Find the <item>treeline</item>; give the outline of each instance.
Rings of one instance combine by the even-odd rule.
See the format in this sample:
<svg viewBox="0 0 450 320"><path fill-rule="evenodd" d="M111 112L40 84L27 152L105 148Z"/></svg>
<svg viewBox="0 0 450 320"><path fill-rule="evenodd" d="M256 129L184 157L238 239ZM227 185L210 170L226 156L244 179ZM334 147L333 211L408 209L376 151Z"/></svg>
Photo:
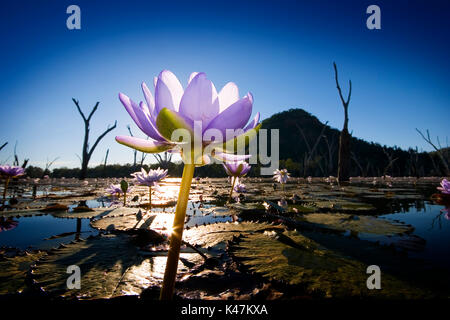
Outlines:
<svg viewBox="0 0 450 320"><path fill-rule="evenodd" d="M124 164L126 165L115 164L105 166L101 165L94 167L89 167L87 170L87 178L117 178L130 177L131 174L135 172L140 171L141 167L140 165ZM79 178L81 168L67 168L63 167L54 169L50 172L44 173L43 169L38 167L30 166L26 170L27 176L34 178L41 178L46 174L53 178L59 178L63 177L68 178ZM196 167L195 175L199 177L225 177L226 174L222 165L218 164L214 164L197 168ZM168 169L169 176L174 177L181 177L183 170L183 163L169 163L162 167ZM142 167L146 170L161 167L159 164L154 164L148 165L144 164ZM257 172L256 168L249 173L252 175L256 176Z"/></svg>
<svg viewBox="0 0 450 320"><path fill-rule="evenodd" d="M280 155L280 167L284 167L295 176L337 176L337 171L339 140L340 131L320 122L316 117L301 109L290 109L290 110L279 113L263 121L262 128L269 129L279 129L280 139L279 149ZM350 176L379 176L383 175L400 176L444 176L444 165L436 152L420 152L416 149L404 150L398 147L389 147L351 137L350 145L351 155L351 165ZM450 156L450 148L440 149L448 163ZM422 138L417 135L418 142Z"/></svg>
<svg viewBox="0 0 450 320"><path fill-rule="evenodd" d="M279 129L279 139L280 168L286 168L292 176L303 177L337 176L339 137L340 131L320 122L316 117L301 109L291 109L286 111L276 114L262 122L262 128L269 129ZM443 164L437 152L420 152L416 149L404 150L398 147L389 147L357 138L351 137L350 147L351 151L351 163L350 176L360 176L364 177L388 175L395 176L413 176L417 177L430 176L444 176ZM127 164L123 165L116 164L112 165L101 165L87 169L86 177L91 178L118 177L129 177L132 172L140 171L141 165ZM40 178L47 174L55 178L79 178L81 168L58 168L51 171L37 167L29 166L26 171L29 177ZM214 164L196 168L195 175L201 177L225 177L225 172L222 165ZM183 169L182 163L174 163L160 158L161 164L142 165L145 169L161 167L169 169L169 175L173 177L181 177ZM248 176L260 176L260 165L253 165ZM450 148L440 149L447 162L450 158ZM418 134L417 140L421 139ZM268 149L270 154L270 143Z"/></svg>

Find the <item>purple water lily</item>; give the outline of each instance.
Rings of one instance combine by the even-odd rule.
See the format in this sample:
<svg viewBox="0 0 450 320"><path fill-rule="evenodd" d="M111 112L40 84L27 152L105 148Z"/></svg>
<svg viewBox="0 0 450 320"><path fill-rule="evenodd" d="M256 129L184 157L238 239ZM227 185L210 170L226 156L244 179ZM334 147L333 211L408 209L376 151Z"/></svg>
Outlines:
<svg viewBox="0 0 450 320"><path fill-rule="evenodd" d="M234 190L235 192L240 193L245 193L246 191L246 186L243 184L239 182L235 185Z"/></svg>
<svg viewBox="0 0 450 320"><path fill-rule="evenodd" d="M117 185L111 184L106 190L107 194L112 195L110 196L115 196L120 197L121 194L123 194L123 190L122 192L120 184L115 184Z"/></svg>
<svg viewBox="0 0 450 320"><path fill-rule="evenodd" d="M5 218L1 217L0 220L0 232L7 231L11 230L17 227L19 222L10 218Z"/></svg>
<svg viewBox="0 0 450 320"><path fill-rule="evenodd" d="M1 167L0 165L0 175L6 178L15 178L21 176L25 174L25 169L21 167L17 166L2 165Z"/></svg>
<svg viewBox="0 0 450 320"><path fill-rule="evenodd" d="M247 162L243 161L237 161L235 162L225 162L223 165L226 172L230 177L242 177L246 175L249 171L251 167Z"/></svg>
<svg viewBox="0 0 450 320"><path fill-rule="evenodd" d="M142 171L133 173L132 176L134 176L139 185L148 186L149 188L149 205L151 205L151 193L152 189L150 188L154 187L158 188L158 182L160 181L167 176L168 172L167 168L166 170L160 168L156 169L151 169L147 172L142 167L141 170Z"/></svg>
<svg viewBox="0 0 450 320"><path fill-rule="evenodd" d="M282 169L280 170L278 169L274 171L274 175L273 177L275 180L276 181L282 184L286 184L288 179L290 178L290 175L286 169Z"/></svg>
<svg viewBox="0 0 450 320"><path fill-rule="evenodd" d="M243 161L234 161L232 162L225 162L223 165L225 170L227 174L231 179L231 188L229 198L230 199L227 201L231 201L232 197L233 191L236 191L235 186L237 182L239 185L239 178L245 176L249 171L251 167L247 162Z"/></svg>
<svg viewBox="0 0 450 320"><path fill-rule="evenodd" d="M240 99L237 85L231 82L227 83L218 94L212 81L208 80L205 73L194 72L190 76L185 91L177 78L171 71L163 70L154 81L155 95L153 96L147 85L142 82L142 86L145 102L137 103L121 92L118 97L139 128L153 140L147 140L129 136L117 136L115 141L143 152L154 153L175 149L179 145L178 141L171 141L173 132L177 129L184 129L201 140L201 144L203 148L212 143L217 147L211 155L222 161L231 161L244 160L250 156L229 154L222 147L227 135L226 129L241 130L241 136L253 134L253 129L259 130L259 112L251 122L247 124L252 113L253 97L250 93ZM210 129L215 129L222 134L222 142L214 134L214 139L209 139L203 134ZM208 164L210 160L208 155L202 155L201 164ZM197 128L200 124L201 128L201 138Z"/></svg>
<svg viewBox="0 0 450 320"><path fill-rule="evenodd" d="M5 180L4 188L3 193L3 204L5 204L6 200L6 195L8 186L10 179L15 178L16 178L25 174L25 169L21 167L17 166L2 165L1 167L0 165L0 176L4 178Z"/></svg>
<svg viewBox="0 0 450 320"><path fill-rule="evenodd" d="M444 194L450 194L450 181L446 180L448 179L443 179L440 184L440 187L437 187L438 191L439 190Z"/></svg>
<svg viewBox="0 0 450 320"><path fill-rule="evenodd" d="M134 176L138 184L141 185L150 187L152 186L156 186L159 181L166 177L168 173L168 172L167 168L166 170L160 168L156 169L151 169L147 172L142 168L140 172L136 172L130 175Z"/></svg>

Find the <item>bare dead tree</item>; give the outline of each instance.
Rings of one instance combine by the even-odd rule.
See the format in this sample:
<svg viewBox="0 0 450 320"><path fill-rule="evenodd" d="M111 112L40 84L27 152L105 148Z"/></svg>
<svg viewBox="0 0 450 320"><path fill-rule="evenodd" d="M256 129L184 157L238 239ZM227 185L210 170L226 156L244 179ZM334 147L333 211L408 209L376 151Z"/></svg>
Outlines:
<svg viewBox="0 0 450 320"><path fill-rule="evenodd" d="M5 142L4 144L0 146L0 150L2 150L8 143L9 142Z"/></svg>
<svg viewBox="0 0 450 320"><path fill-rule="evenodd" d="M17 146L18 142L16 141L14 148L14 160L13 165L18 166L20 165L19 160L19 158L17 154ZM29 161L29 159L24 159L24 160L21 166L22 168L26 168L27 165Z"/></svg>
<svg viewBox="0 0 450 320"><path fill-rule="evenodd" d="M419 155L417 145L415 149L411 149L411 148L408 150L409 154L409 164L410 162L409 169L409 175L411 176L415 176L418 178L420 177L419 168Z"/></svg>
<svg viewBox="0 0 450 320"><path fill-rule="evenodd" d="M335 145L336 142L335 135L332 135L331 143L330 141L326 135L323 135L323 138L327 147L328 155L328 157L325 157L324 155L324 159L328 159L326 161L327 171L328 169L328 175L332 175L333 173L334 168L333 161L333 157L336 150Z"/></svg>
<svg viewBox="0 0 450 320"><path fill-rule="evenodd" d="M358 167L361 173L361 176L364 177L366 176L366 174L362 166L358 160L354 152L351 152L351 156L354 161Z"/></svg>
<svg viewBox="0 0 450 320"><path fill-rule="evenodd" d="M450 172L448 164L444 157L444 156L442 152L442 148L440 144L439 137L437 139L439 147L439 148L434 144L430 136L429 130L427 129L426 131L427 135L425 136L420 130L416 128L416 130L426 142L432 146L435 150L439 158L442 165L442 172L444 176L449 176Z"/></svg>
<svg viewBox="0 0 450 320"><path fill-rule="evenodd" d="M304 170L304 176L306 176L306 171L309 164L311 160L314 155L325 130L327 128L328 120L324 125L321 131L312 148L311 147L303 131L300 126L296 123L294 123L302 136L304 140L307 147L308 151L305 155ZM323 167L322 167L319 162L318 164L322 172L324 173Z"/></svg>
<svg viewBox="0 0 450 320"><path fill-rule="evenodd" d="M41 178L42 178L46 175L50 173L50 168L54 163L55 161L59 159L59 157L54 158L52 161L50 161L48 159L48 157L45 165L45 168L42 174Z"/></svg>
<svg viewBox="0 0 450 320"><path fill-rule="evenodd" d="M145 160L147 156L147 153L143 152L141 154L140 166L142 167ZM148 137L147 138L148 140Z"/></svg>
<svg viewBox="0 0 450 320"><path fill-rule="evenodd" d="M133 167L136 167L137 161L137 150L135 149L133 149L134 160L133 163ZM129 132L130 136L134 137L134 135L132 133L130 125L127 125L127 128Z"/></svg>
<svg viewBox="0 0 450 320"><path fill-rule="evenodd" d="M108 148L105 155L103 167L104 171L106 169L107 161L109 154L109 148Z"/></svg>
<svg viewBox="0 0 450 320"><path fill-rule="evenodd" d="M164 158L159 154L153 154L154 157L157 161L161 168L166 169L168 168L170 161L171 163L172 156L173 154L168 152L164 152Z"/></svg>
<svg viewBox="0 0 450 320"><path fill-rule="evenodd" d="M398 158L394 158L394 154L393 153L389 153L387 149L383 147L383 151L386 156L388 159L388 163L384 170L384 174L385 176L388 172L389 168L391 168L392 166L392 171L391 175L393 176L393 165L396 160L398 160Z"/></svg>
<svg viewBox="0 0 450 320"><path fill-rule="evenodd" d="M98 137L90 149L89 146L89 139L90 125L90 121L93 115L98 108L99 102L96 103L94 107L91 111L88 117L85 116L81 109L79 105L79 101L73 98L72 99L84 122L85 129L85 133L82 150L81 165L81 169L79 177L80 180L85 180L87 172L88 164L94 151L101 139L105 137L109 132L116 128L117 124L116 120L113 126L108 126L106 130Z"/></svg>
<svg viewBox="0 0 450 320"><path fill-rule="evenodd" d="M344 99L341 88L339 84L337 67L335 62L333 62L334 69L335 73L335 78L336 84L340 99L342 103L344 110L344 125L340 135L339 144L338 167L338 181L349 181L350 163L350 138L351 136L348 131L348 120L349 122L348 113L348 108L351 97L352 89L352 83L349 79L349 90L348 95L346 100Z"/></svg>

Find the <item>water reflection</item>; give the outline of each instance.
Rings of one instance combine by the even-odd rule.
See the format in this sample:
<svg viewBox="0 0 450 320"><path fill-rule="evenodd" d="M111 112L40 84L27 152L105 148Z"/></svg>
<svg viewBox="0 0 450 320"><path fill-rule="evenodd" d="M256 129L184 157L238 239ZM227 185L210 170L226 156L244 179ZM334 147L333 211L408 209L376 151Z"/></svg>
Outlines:
<svg viewBox="0 0 450 320"><path fill-rule="evenodd" d="M1 217L0 220L0 232L3 232L11 230L17 227L18 225L20 223L12 218L5 218Z"/></svg>

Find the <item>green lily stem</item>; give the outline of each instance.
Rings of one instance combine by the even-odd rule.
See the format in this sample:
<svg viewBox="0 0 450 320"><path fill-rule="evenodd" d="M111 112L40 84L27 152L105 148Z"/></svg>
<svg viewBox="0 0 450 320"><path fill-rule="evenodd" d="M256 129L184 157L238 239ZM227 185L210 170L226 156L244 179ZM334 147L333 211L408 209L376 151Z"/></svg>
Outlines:
<svg viewBox="0 0 450 320"><path fill-rule="evenodd" d="M124 192L123 199L123 205L126 206L126 192Z"/></svg>
<svg viewBox="0 0 450 320"><path fill-rule="evenodd" d="M170 238L170 244L163 282L162 289L160 295L160 300L171 300L173 296L180 252L180 248L182 243L182 237L184 226L187 204L188 204L189 194L195 168L195 164L191 163L189 164L185 164L184 166L180 189L177 203L175 216L172 231Z"/></svg>
<svg viewBox="0 0 450 320"><path fill-rule="evenodd" d="M232 198L232 196L234 188L236 181L236 177L233 177L232 184L229 196L229 198L228 202L231 202Z"/></svg>
<svg viewBox="0 0 450 320"><path fill-rule="evenodd" d="M5 178L5 182L3 194L3 204L7 203L6 202L6 197L7 189L10 179L11 178L7 177Z"/></svg>

